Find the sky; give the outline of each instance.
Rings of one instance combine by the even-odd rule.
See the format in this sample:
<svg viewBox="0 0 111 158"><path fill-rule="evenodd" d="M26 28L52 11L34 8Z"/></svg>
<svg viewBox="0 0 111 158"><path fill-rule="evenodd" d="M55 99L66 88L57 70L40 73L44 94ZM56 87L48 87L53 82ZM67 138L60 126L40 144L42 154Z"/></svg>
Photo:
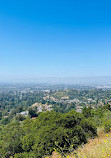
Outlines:
<svg viewBox="0 0 111 158"><path fill-rule="evenodd" d="M0 0L0 80L30 79L34 79L40 77L75 77L98 76L111 76L111 1L109 0L52 0Z"/></svg>

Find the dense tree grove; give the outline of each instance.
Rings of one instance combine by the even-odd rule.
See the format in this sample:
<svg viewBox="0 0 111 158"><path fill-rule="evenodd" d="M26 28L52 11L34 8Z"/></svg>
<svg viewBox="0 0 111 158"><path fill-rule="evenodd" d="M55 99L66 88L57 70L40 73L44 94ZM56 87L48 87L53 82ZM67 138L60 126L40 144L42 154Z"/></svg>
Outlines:
<svg viewBox="0 0 111 158"><path fill-rule="evenodd" d="M69 112L64 114L55 112L54 111L50 112L42 113L35 119L37 120L27 119L23 121L19 121L17 120L13 122L8 124L4 127L1 127L0 138L0 157L5 158L9 158L10 156L14 156L14 158L22 158L26 157L31 158L31 157L40 158L46 155L50 155L53 151L57 150L59 152L63 155L68 152L71 152L78 147L78 145L82 144L87 142L87 139L93 137L97 135L97 130L96 128L91 121L89 121L81 114L73 110Z"/></svg>

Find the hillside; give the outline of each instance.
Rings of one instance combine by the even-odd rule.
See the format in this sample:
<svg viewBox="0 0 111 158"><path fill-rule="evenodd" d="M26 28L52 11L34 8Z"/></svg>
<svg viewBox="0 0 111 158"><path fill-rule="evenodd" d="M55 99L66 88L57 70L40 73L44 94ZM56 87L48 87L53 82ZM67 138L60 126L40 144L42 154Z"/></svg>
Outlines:
<svg viewBox="0 0 111 158"><path fill-rule="evenodd" d="M98 131L98 137L97 137L94 139L90 139L86 145L85 143L85 145L78 148L78 150L76 150L75 154L76 152L76 154L67 155L67 158L103 158L101 157L106 158L111 158L111 131L107 134L106 135L103 131L102 133L100 128ZM49 158L61 158L61 156L57 153L55 151L51 157L46 157Z"/></svg>
<svg viewBox="0 0 111 158"><path fill-rule="evenodd" d="M54 111L43 113L42 113L34 120L27 118L26 120L20 121L13 120L13 122L1 127L0 138L0 157L3 158L10 158L11 156L14 158L42 158L46 156L47 155L52 155L53 152L56 151L60 153L63 156L72 151L79 146L84 143L84 144L87 143L87 139L97 136L97 129L95 125L89 120L89 121L81 114L73 110L69 112L64 114L55 112Z"/></svg>
<svg viewBox="0 0 111 158"><path fill-rule="evenodd" d="M102 157L101 153L106 156L110 155L108 146L110 146L108 138L110 136L103 133L105 132L108 133L111 129L111 90L94 89L90 90L65 90L51 91L45 90L39 91L36 89L27 89L21 90L23 89L18 89L10 91L5 90L1 91L1 100L0 141L0 158L42 158L47 156L51 156L55 158L59 158L61 154L61 156L67 156L70 158L78 158L94 158L96 153L98 152L98 158ZM78 106L80 109L80 105L84 108L79 112L77 110ZM97 128L103 131L99 130L98 137L97 136ZM77 154L68 155L71 153L74 153L76 150ZM27 115L23 116L27 111ZM101 145L101 143L103 147L97 147ZM108 153L104 152L108 149ZM102 135L103 141L102 141L101 137Z"/></svg>

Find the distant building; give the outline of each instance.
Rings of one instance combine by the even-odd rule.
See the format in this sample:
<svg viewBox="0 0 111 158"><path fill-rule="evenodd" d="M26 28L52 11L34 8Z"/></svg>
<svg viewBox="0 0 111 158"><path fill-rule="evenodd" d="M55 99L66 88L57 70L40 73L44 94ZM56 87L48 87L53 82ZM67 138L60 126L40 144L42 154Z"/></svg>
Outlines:
<svg viewBox="0 0 111 158"><path fill-rule="evenodd" d="M82 109L77 109L76 111L80 113L82 112Z"/></svg>
<svg viewBox="0 0 111 158"><path fill-rule="evenodd" d="M33 117L30 119L36 119L38 117Z"/></svg>
<svg viewBox="0 0 111 158"><path fill-rule="evenodd" d="M29 112L30 111L23 111L19 113L17 113L17 115L20 114L23 116L28 116Z"/></svg>

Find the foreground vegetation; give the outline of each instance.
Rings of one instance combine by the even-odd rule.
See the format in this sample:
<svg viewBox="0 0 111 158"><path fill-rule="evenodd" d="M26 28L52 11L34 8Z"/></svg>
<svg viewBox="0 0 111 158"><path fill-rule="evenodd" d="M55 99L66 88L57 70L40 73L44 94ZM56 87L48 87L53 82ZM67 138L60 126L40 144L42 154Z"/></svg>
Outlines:
<svg viewBox="0 0 111 158"><path fill-rule="evenodd" d="M41 158L46 155L51 155L53 151L58 151L63 157L67 153L74 151L77 147L83 143L86 143L88 138L91 138L97 136L97 130L93 123L86 118L81 114L73 110L65 114L54 112L50 112L42 113L38 116L36 120L28 119L27 119L23 121L15 121L6 125L3 127L1 127L0 138L0 157L4 158L8 158L12 156L15 158Z"/></svg>
<svg viewBox="0 0 111 158"><path fill-rule="evenodd" d="M90 140L89 141L87 144L82 147L80 147L77 151L78 158L103 158L101 157L106 158L111 158L111 133L105 134L106 133L102 133L100 134L99 135L99 136L93 140L92 139ZM76 156L69 156L69 158L76 158Z"/></svg>
<svg viewBox="0 0 111 158"><path fill-rule="evenodd" d="M35 89L26 89L24 90L18 89L10 91L4 90L0 92L0 158L42 158L53 155L54 158L64 157L87 158L95 158L96 151L98 158L102 156L110 156L110 133L106 137L106 133L110 132L111 126L111 90L107 90L105 91L100 89L94 90L79 90L43 91L39 91ZM97 129L103 129L105 134L100 135L101 131L97 135ZM22 114L27 110L28 114L26 116ZM46 106L48 108L45 108L45 105L50 105L51 109ZM77 112L77 106L81 111ZM44 109L41 108L43 104Z"/></svg>
<svg viewBox="0 0 111 158"><path fill-rule="evenodd" d="M96 120L95 123L98 128L97 137L96 137L93 139L89 139L87 143L82 145L78 147L79 148L70 154L66 154L66 157L69 158L103 158L111 158L111 109L108 110L108 107L111 107L107 105L105 107L97 110L90 109L92 108L87 108L86 111L84 110L85 115L87 112L88 119L91 119L92 117L92 121ZM47 158L62 158L62 157L59 153L55 152L53 152L52 156L47 156ZM98 120L93 118L96 118L96 113L98 113ZM93 113L92 115L91 117L91 112ZM95 115L93 112L95 111ZM88 115L89 113L89 117Z"/></svg>
<svg viewBox="0 0 111 158"><path fill-rule="evenodd" d="M62 157L68 156L66 155L71 153L75 153L76 149L77 151L76 157L79 156L80 158L84 157L88 155L89 156L92 158L92 153L89 154L89 153L85 151L84 152L85 148L81 149L77 147L82 146L85 144L91 139L96 137L96 141L97 145L98 143L97 149L99 149L99 143L100 145L99 137L97 137L97 132L97 127L102 128L104 128L103 129L105 133L110 132L111 126L111 110L110 105L107 105L102 108L96 109L88 108L84 108L81 114L73 110L67 113L60 113L52 111L50 112L46 112L39 114L37 118L34 120L30 118L24 119L26 120L20 121L15 119L10 123L6 125L1 125L0 130L0 157L3 158L40 158L48 156L46 155L51 155L55 151L60 153ZM108 139L109 138L105 139L104 139L103 143L105 146L104 149L110 150L107 146L109 145L110 147L110 143ZM90 150L93 151L93 149L91 146ZM105 143L109 143L108 145L107 144L105 145Z"/></svg>
<svg viewBox="0 0 111 158"><path fill-rule="evenodd" d="M84 145L78 148L78 150L75 150L77 151L66 156L66 158L111 158L111 132L110 132L107 134L106 135L103 131L103 128L101 132L101 129L98 129L98 137L97 137L94 139L90 139L87 144ZM48 155L46 158L62 158L60 154L56 152L53 152L52 156L49 157Z"/></svg>

